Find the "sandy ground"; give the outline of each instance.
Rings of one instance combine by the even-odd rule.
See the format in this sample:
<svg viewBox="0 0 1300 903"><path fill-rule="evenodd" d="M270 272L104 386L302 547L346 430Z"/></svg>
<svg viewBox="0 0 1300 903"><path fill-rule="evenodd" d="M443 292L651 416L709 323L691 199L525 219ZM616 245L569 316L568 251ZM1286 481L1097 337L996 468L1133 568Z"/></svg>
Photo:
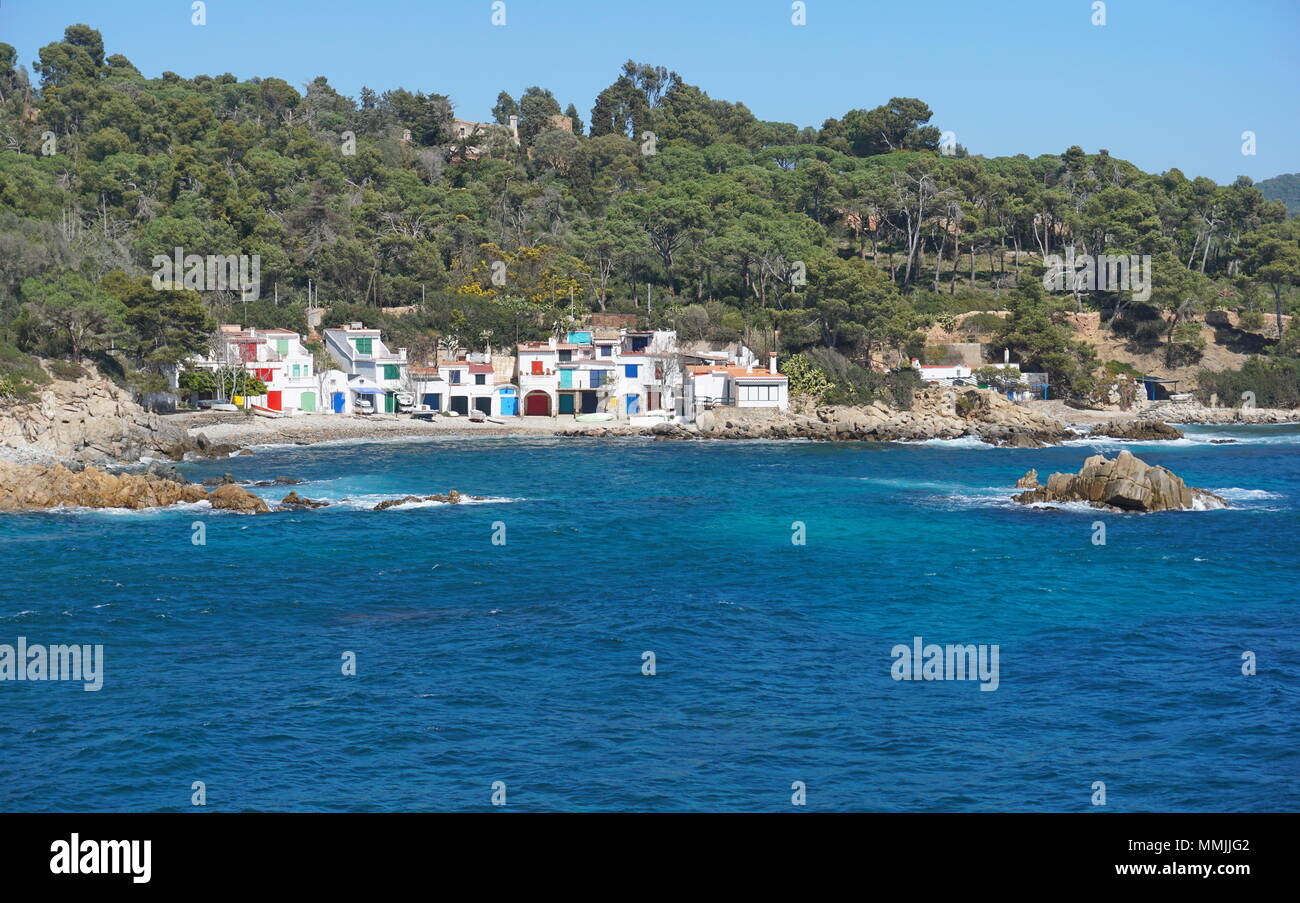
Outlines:
<svg viewBox="0 0 1300 903"><path fill-rule="evenodd" d="M237 413L206 412L201 414L174 415L194 436L202 432L211 442L245 446L278 443L309 444L334 440L435 436L484 438L516 436L541 437L553 435L559 430L585 426L574 422L572 417L513 417L498 423L488 422L474 423L465 418L434 418L431 422L400 415L360 415L308 414L275 419Z"/></svg>

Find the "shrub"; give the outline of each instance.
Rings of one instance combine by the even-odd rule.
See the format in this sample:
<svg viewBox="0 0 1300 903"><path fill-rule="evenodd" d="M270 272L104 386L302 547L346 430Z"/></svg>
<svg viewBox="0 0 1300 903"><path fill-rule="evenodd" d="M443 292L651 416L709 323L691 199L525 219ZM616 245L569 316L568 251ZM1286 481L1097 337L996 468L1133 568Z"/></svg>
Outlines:
<svg viewBox="0 0 1300 903"><path fill-rule="evenodd" d="M85 377L88 372L77 362L56 359L48 362L47 367L55 378L67 381L75 381Z"/></svg>

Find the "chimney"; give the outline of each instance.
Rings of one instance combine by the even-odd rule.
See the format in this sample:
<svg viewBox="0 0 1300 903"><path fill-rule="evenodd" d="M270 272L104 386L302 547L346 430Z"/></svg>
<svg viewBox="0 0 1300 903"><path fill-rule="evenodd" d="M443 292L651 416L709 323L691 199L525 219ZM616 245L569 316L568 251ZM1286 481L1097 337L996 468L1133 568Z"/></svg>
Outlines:
<svg viewBox="0 0 1300 903"><path fill-rule="evenodd" d="M509 116L509 126L513 140L516 145L520 144L518 128L518 116L513 114Z"/></svg>
<svg viewBox="0 0 1300 903"><path fill-rule="evenodd" d="M778 373L778 357L776 352L772 351L769 355L769 371L773 374Z"/></svg>

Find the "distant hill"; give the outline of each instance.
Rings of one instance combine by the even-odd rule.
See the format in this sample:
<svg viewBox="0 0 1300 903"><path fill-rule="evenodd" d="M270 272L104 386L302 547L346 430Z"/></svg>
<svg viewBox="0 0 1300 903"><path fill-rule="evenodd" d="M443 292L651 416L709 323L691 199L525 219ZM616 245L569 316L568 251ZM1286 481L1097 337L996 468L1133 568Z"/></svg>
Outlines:
<svg viewBox="0 0 1300 903"><path fill-rule="evenodd" d="M1290 216L1300 215L1300 173L1279 175L1254 184L1268 200L1280 200L1284 202Z"/></svg>

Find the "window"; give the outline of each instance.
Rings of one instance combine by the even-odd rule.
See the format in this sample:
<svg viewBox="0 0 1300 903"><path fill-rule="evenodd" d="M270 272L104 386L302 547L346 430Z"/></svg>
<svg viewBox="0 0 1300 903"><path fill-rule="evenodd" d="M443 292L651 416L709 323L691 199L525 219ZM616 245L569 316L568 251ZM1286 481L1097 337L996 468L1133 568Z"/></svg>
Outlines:
<svg viewBox="0 0 1300 903"><path fill-rule="evenodd" d="M560 350L558 353L558 360L562 362L568 362L572 360L572 352L568 350Z"/></svg>
<svg viewBox="0 0 1300 903"><path fill-rule="evenodd" d="M602 384L602 378L603 374L601 370L592 370L590 373L590 386L593 388L599 388Z"/></svg>
<svg viewBox="0 0 1300 903"><path fill-rule="evenodd" d="M300 365L294 364L292 367L292 377L297 378L301 375L300 372Z"/></svg>
<svg viewBox="0 0 1300 903"><path fill-rule="evenodd" d="M461 371L458 369L448 369L448 382L452 385L457 385L461 384Z"/></svg>
<svg viewBox="0 0 1300 903"><path fill-rule="evenodd" d="M543 375L543 362L539 359L531 361L531 371L532 375Z"/></svg>
<svg viewBox="0 0 1300 903"><path fill-rule="evenodd" d="M739 390L739 401L779 401L779 387L774 385L740 385Z"/></svg>
<svg viewBox="0 0 1300 903"><path fill-rule="evenodd" d="M638 364L624 364L624 370L625 376L633 379L637 378L639 366Z"/></svg>
<svg viewBox="0 0 1300 903"><path fill-rule="evenodd" d="M396 380L400 379L400 369L399 365L384 364L384 378L388 380Z"/></svg>
<svg viewBox="0 0 1300 903"><path fill-rule="evenodd" d="M474 375L475 377L475 385L486 385L486 374L479 373Z"/></svg>
<svg viewBox="0 0 1300 903"><path fill-rule="evenodd" d="M276 342L277 353L282 356L288 353L288 339L277 339Z"/></svg>
<svg viewBox="0 0 1300 903"><path fill-rule="evenodd" d="M612 346L606 344L600 346L600 357L610 357L612 353Z"/></svg>
<svg viewBox="0 0 1300 903"><path fill-rule="evenodd" d="M373 338L356 338L355 343L356 353L364 355L368 355L372 354L372 348Z"/></svg>

